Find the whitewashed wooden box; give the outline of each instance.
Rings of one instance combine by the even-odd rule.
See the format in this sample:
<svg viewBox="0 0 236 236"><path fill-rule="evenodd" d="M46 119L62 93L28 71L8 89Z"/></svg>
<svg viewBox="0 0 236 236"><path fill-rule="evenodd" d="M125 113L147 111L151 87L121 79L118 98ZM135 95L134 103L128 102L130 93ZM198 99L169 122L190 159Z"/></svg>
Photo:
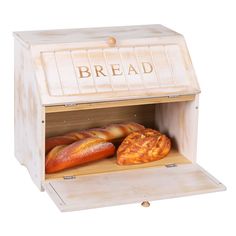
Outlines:
<svg viewBox="0 0 236 236"><path fill-rule="evenodd" d="M199 166L196 161L198 113L198 100L200 91L185 41L183 36L161 25L146 25L140 26L42 31L22 32L14 32L15 42L15 154L20 163L27 167L32 179L40 190L46 190L61 211L78 210L113 205L162 199L222 190L226 187ZM115 157L57 173L45 175L45 138L50 136L57 135L70 131L124 121L134 121L149 127L158 129L171 137L173 145L171 153L162 160L145 164L130 166L118 166L115 162Z"/></svg>

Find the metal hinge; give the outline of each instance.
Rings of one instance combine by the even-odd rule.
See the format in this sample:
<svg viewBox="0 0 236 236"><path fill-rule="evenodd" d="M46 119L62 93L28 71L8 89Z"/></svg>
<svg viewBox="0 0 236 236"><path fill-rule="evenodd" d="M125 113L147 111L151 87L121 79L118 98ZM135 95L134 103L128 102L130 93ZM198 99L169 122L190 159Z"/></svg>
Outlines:
<svg viewBox="0 0 236 236"><path fill-rule="evenodd" d="M69 107L72 106L76 106L78 104L74 103L67 103L69 104L65 104L63 105L67 107L68 105Z"/></svg>
<svg viewBox="0 0 236 236"><path fill-rule="evenodd" d="M172 164L168 164L164 166L168 168L177 167L177 164L173 163Z"/></svg>
<svg viewBox="0 0 236 236"><path fill-rule="evenodd" d="M175 98L181 96L179 95L169 95L168 98Z"/></svg>
<svg viewBox="0 0 236 236"><path fill-rule="evenodd" d="M66 180L76 179L76 176L63 176L63 179Z"/></svg>

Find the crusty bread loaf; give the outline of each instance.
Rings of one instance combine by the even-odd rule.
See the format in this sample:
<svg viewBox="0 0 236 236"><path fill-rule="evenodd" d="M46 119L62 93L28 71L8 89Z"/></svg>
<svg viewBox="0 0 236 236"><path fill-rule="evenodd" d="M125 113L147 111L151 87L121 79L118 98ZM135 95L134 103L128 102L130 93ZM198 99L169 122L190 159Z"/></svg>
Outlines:
<svg viewBox="0 0 236 236"><path fill-rule="evenodd" d="M55 147L48 153L48 155L46 157L45 163L46 169L46 171L49 165L50 167L50 163L52 160L52 163L55 159L58 153L63 149L69 145L59 145Z"/></svg>
<svg viewBox="0 0 236 236"><path fill-rule="evenodd" d="M115 147L111 142L107 142L103 139L95 137L85 138L73 143L69 145L62 145L54 147L48 154L46 157L46 163L45 167L46 173L53 173L69 168L89 162L105 158L114 155L115 151Z"/></svg>
<svg viewBox="0 0 236 236"><path fill-rule="evenodd" d="M96 137L103 138L104 140L113 142L115 140L119 139L124 138L129 134L132 132L144 129L145 127L139 124L132 122L128 122L130 123L112 124L108 125L104 127L98 128L93 128L81 131L68 133L67 132L66 136L73 136L79 138L77 139L82 139L85 137Z"/></svg>
<svg viewBox="0 0 236 236"><path fill-rule="evenodd" d="M105 129L109 135L108 134L106 140L111 142L124 139L126 136L135 131L137 131L141 130L145 128L144 126L137 123L131 122L127 123L115 124L113 124L106 126Z"/></svg>
<svg viewBox="0 0 236 236"><path fill-rule="evenodd" d="M144 163L158 160L163 158L169 153L171 146L170 140L167 136L162 134L158 131L151 129L144 129L139 131L134 132L127 136L119 147L117 151L117 163L121 165L128 165L133 164Z"/></svg>
<svg viewBox="0 0 236 236"><path fill-rule="evenodd" d="M59 136L53 137L46 139L45 149L46 153L47 154L50 150L56 146L61 145L65 145L70 144L76 141L91 137L97 137L113 143L121 142L124 138L132 132L141 130L145 128L145 127L141 125L134 122L126 122L128 123L115 124L111 124L104 127L98 128L94 128L80 131L76 131L68 133L63 136Z"/></svg>
<svg viewBox="0 0 236 236"><path fill-rule="evenodd" d="M72 143L78 140L77 139L77 138L72 136L68 136L64 135L66 136L61 136L51 137L46 139L45 148L45 152L46 154L55 147L59 145L67 145Z"/></svg>

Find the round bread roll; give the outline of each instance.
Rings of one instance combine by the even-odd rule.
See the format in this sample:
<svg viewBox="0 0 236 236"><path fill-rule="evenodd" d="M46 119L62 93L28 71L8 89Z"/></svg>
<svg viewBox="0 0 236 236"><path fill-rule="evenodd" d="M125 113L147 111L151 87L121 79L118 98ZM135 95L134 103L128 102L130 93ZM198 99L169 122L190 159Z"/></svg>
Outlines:
<svg viewBox="0 0 236 236"><path fill-rule="evenodd" d="M171 148L171 141L166 135L162 134L158 131L151 129L142 129L144 130L137 131L132 133L127 136L119 147L117 151L117 163L120 165L127 165L143 163L154 161L164 158L169 152Z"/></svg>

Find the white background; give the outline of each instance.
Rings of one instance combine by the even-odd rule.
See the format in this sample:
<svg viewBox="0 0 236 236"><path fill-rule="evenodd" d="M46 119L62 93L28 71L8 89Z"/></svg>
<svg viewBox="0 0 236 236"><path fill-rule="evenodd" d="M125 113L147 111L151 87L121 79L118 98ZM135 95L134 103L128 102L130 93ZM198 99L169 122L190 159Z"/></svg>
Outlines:
<svg viewBox="0 0 236 236"><path fill-rule="evenodd" d="M102 0L96 1L85 0L69 1L51 1L47 0L33 1L22 0L18 1L9 0L0 2L0 97L1 111L0 120L1 124L0 161L0 181L1 185L0 196L0 235L96 235L221 235L236 235L236 156L235 152L236 140L235 92L236 42L236 7L232 4L236 1L173 1L167 0L159 1L155 0L135 1L106 1ZM181 33L185 36L202 91L200 102L198 161L202 166L227 186L228 190L224 192L152 202L150 208L143 208L138 204L134 204L68 213L60 213L46 194L39 192L32 182L25 168L21 166L14 157L13 144L13 44L12 31L60 28L145 24L161 23Z"/></svg>

